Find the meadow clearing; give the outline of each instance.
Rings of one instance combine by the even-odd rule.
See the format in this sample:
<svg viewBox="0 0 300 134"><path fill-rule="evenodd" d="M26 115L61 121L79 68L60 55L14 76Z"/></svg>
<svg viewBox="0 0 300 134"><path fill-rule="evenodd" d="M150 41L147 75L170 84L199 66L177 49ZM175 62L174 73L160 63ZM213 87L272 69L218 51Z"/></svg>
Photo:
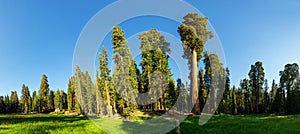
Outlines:
<svg viewBox="0 0 300 134"><path fill-rule="evenodd" d="M94 122L88 118L83 116L77 116L55 115L45 114L23 115L19 115L9 114L7 115L0 115L0 133L7 134L20 133L24 134L41 133L45 134L48 133L58 134L69 133L107 133L107 131L103 131L109 127L114 129L109 129L111 133L139 133L134 130L126 129L126 126L123 125L125 121L119 120L114 120L107 118L101 118L102 125L97 126L97 120ZM181 133L218 133L222 134L237 133L241 134L246 133L251 133L272 134L276 133L299 134L300 132L300 115L277 116L257 115L216 115L204 125L199 127L198 123L198 117L189 117L181 123L180 128ZM144 119L135 119L130 121L129 121L138 127L143 124ZM168 133L176 133L175 129Z"/></svg>

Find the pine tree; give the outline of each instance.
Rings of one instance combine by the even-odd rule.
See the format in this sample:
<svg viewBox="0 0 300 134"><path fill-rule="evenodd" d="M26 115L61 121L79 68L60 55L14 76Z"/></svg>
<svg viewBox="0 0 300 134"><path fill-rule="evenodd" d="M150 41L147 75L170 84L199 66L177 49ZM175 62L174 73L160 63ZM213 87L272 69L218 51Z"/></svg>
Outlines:
<svg viewBox="0 0 300 134"><path fill-rule="evenodd" d="M296 81L299 76L299 68L298 64L294 63L295 64L289 64L285 65L285 67L283 71L280 71L280 85L283 90L286 90L287 95L286 106L287 109L286 109L288 113L293 113L294 109L293 101L292 100L294 99L292 94Z"/></svg>
<svg viewBox="0 0 300 134"><path fill-rule="evenodd" d="M200 67L199 76L198 74L199 80L199 100L200 108L203 112L203 109L205 105L206 101L208 97L208 91L205 84L204 75L204 70L201 68Z"/></svg>
<svg viewBox="0 0 300 134"><path fill-rule="evenodd" d="M261 104L261 95L264 91L263 90L264 79L265 81L264 77L265 75L263 65L262 65L263 63L258 61L258 62L255 63L255 65L252 65L251 68L250 72L248 73L250 80L250 85L252 92L252 100L253 108L256 110L253 110L257 113L255 114L259 114L260 113L259 108Z"/></svg>
<svg viewBox="0 0 300 134"><path fill-rule="evenodd" d="M0 96L0 113L5 113L5 108L4 97L2 96Z"/></svg>
<svg viewBox="0 0 300 134"><path fill-rule="evenodd" d="M25 113L29 113L27 112L31 111L31 100L30 93L27 85L26 87L23 83L22 87L21 96L20 102L21 112Z"/></svg>
<svg viewBox="0 0 300 134"><path fill-rule="evenodd" d="M167 89L169 79L170 79L171 74L170 69L168 63L169 56L166 54L168 54L172 53L170 47L169 49L170 43L166 41L165 37L160 34L157 30L153 29L149 31L139 35L139 39L141 40L140 48L142 52L142 61L140 65L141 65L143 70L142 75L142 83L144 90L141 92L149 92L155 94L160 94L159 99L158 106L156 109L165 111L165 107L164 96L163 90ZM153 92L155 91L151 88L158 89L158 92ZM156 98L153 99L156 100Z"/></svg>
<svg viewBox="0 0 300 134"><path fill-rule="evenodd" d="M34 91L32 95L32 111L37 112L38 112L38 97L36 91Z"/></svg>
<svg viewBox="0 0 300 134"><path fill-rule="evenodd" d="M121 113L125 115L129 115L137 108L136 101L138 91L138 87L137 83L136 76L129 73L134 73L136 72L135 67L131 53L126 41L125 36L123 31L120 26L115 26L113 29L112 33L113 51L114 52L113 57L115 65L114 64L114 69L112 79L114 84L115 90L119 93L122 98L118 101L120 110L120 114Z"/></svg>
<svg viewBox="0 0 300 134"><path fill-rule="evenodd" d="M10 112L13 113L18 113L19 111L19 100L17 94L17 92L15 91L11 91L10 102Z"/></svg>
<svg viewBox="0 0 300 134"><path fill-rule="evenodd" d="M224 88L223 95L222 99L218 108L218 112L223 113L230 113L231 109L230 108L231 104L229 103L231 102L230 95L230 73L228 67L225 69L226 75ZM222 87L224 86L219 86Z"/></svg>
<svg viewBox="0 0 300 134"><path fill-rule="evenodd" d="M251 99L252 100L250 87L249 86L249 80L247 79L243 79L242 81L241 79L241 83L240 85L244 92L244 101L245 109L245 113L248 114L252 113L252 103Z"/></svg>
<svg viewBox="0 0 300 134"><path fill-rule="evenodd" d="M68 100L68 111L70 112L75 110L75 105L77 101L75 90L76 86L75 88L75 78L74 76L69 79L68 88L68 92L67 96Z"/></svg>
<svg viewBox="0 0 300 134"><path fill-rule="evenodd" d="M52 90L51 89L48 97L48 107L50 111L52 111L56 108L54 104L54 91Z"/></svg>
<svg viewBox="0 0 300 134"><path fill-rule="evenodd" d="M237 102L236 93L236 89L234 85L231 91L232 96L231 94L232 97L232 114L237 114Z"/></svg>
<svg viewBox="0 0 300 134"><path fill-rule="evenodd" d="M265 85L264 89L263 104L263 105L262 109L264 113L268 113L269 111L269 104L270 106L269 101L269 95L268 91L269 87L268 86L268 81L266 78L265 80L264 87Z"/></svg>
<svg viewBox="0 0 300 134"><path fill-rule="evenodd" d="M49 86L48 82L47 77L46 75L43 75L42 78L39 91L39 101L40 103L39 112L45 112L49 110L48 106L47 106L49 91Z"/></svg>
<svg viewBox="0 0 300 134"><path fill-rule="evenodd" d="M193 110L194 114L199 114L200 112L200 106L195 103L199 102L198 93L198 88L197 73L198 63L201 59L204 46L208 38L212 38L213 37L213 33L212 32L207 30L208 19L207 17L203 18L196 13L189 13L182 19L184 19L183 24L178 27L178 33L180 34L182 43L184 45L185 51L185 58L189 59L190 69L191 71L190 76L191 80L191 84L192 104L196 104Z"/></svg>
<svg viewBox="0 0 300 134"><path fill-rule="evenodd" d="M106 112L111 118L113 114L111 102L110 91L109 85L110 79L109 75L110 71L108 67L108 57L107 52L105 47L103 47L102 50L102 55L100 52L99 57L99 61L100 75L100 79L97 74L97 87L101 94L102 94L105 101L107 103ZM98 105L101 105L99 103L98 101ZM97 106L99 107L101 106ZM99 112L101 112L100 110Z"/></svg>
<svg viewBox="0 0 300 134"><path fill-rule="evenodd" d="M85 103L86 105L86 94L85 89L83 83L83 73L78 65L77 67L76 65L75 81L75 85L76 89L75 87L76 98L77 100L75 106L76 112L79 114L86 114L84 113L86 109Z"/></svg>
<svg viewBox="0 0 300 134"><path fill-rule="evenodd" d="M222 64L219 60L218 55L214 54L210 54L209 52L205 52L204 54L204 58L205 72L204 79L207 90L208 88L209 94L208 98L209 102L209 111L207 112L213 112L217 110L216 102L221 99L222 96L219 95L222 95L218 93L220 88L224 88L226 84L226 76L225 71Z"/></svg>
<svg viewBox="0 0 300 134"><path fill-rule="evenodd" d="M269 97L270 95L270 97L269 101L270 99L269 104L269 108L273 113L275 110L275 100L277 92L278 85L276 84L274 78L272 84L271 90L270 93Z"/></svg>

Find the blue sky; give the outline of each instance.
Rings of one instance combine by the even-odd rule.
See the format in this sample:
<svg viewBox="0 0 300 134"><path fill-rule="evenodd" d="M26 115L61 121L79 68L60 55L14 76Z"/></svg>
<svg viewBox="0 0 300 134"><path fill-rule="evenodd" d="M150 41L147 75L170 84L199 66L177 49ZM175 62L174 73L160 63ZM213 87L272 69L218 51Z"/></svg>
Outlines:
<svg viewBox="0 0 300 134"><path fill-rule="evenodd" d="M45 2L32 0L13 2L2 0L0 3L0 95L4 95L9 94L11 90L16 90L20 94L21 85L24 84L28 85L31 91L38 89L42 74L46 74L49 78L48 79L51 89L62 89L66 90L69 77L72 75L72 66L73 54L77 40L82 30L88 21L100 10L114 1L103 0L99 1L64 1L54 0ZM267 79L272 80L273 78L278 81L278 75L280 70L282 70L285 64L295 62L300 63L300 2L296 0L251 0L247 1L235 0L226 1L214 0L185 0L191 4L207 16L222 42L226 58L226 62L231 71L231 76L232 84L238 85L240 80L247 77L251 65L258 61L263 61ZM126 37L129 38L137 32L141 32L153 28L164 31L169 31L175 35L177 24L167 21L160 21L159 19L150 17L146 18L139 18L121 24L127 34ZM109 42L105 42L105 46L110 47Z"/></svg>

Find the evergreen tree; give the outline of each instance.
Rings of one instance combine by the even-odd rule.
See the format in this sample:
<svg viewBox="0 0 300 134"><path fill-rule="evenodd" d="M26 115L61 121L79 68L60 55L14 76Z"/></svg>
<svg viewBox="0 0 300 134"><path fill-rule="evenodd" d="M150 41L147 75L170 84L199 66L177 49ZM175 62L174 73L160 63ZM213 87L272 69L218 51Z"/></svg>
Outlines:
<svg viewBox="0 0 300 134"><path fill-rule="evenodd" d="M74 111L75 109L75 105L77 101L75 90L76 86L75 88L75 78L74 76L69 79L68 88L68 92L67 96L68 100L68 111Z"/></svg>
<svg viewBox="0 0 300 134"><path fill-rule="evenodd" d="M264 94L263 98L264 96L263 101L263 105L262 109L264 113L270 112L269 111L269 98L270 100L268 91L269 89L268 85L268 81L269 80L265 79L265 84L263 85L265 85L264 90Z"/></svg>
<svg viewBox="0 0 300 134"><path fill-rule="evenodd" d="M272 84L271 90L270 93L269 97L270 95L270 97L269 101L270 99L269 104L269 108L273 113L275 110L275 100L277 92L278 85L276 84L274 78Z"/></svg>
<svg viewBox="0 0 300 134"><path fill-rule="evenodd" d="M123 30L119 26L115 26L113 29L112 33L113 50L114 52L113 57L115 65L114 64L114 69L112 78L116 91L121 95L122 99L118 101L120 110L120 114L121 113L125 115L128 115L134 111L137 107L136 103L136 99L138 91L138 84L136 78L136 74L131 74L129 73L134 73L136 72L134 62L129 48L127 44Z"/></svg>
<svg viewBox="0 0 300 134"><path fill-rule="evenodd" d="M175 80L171 78L170 79L168 83L168 86L165 92L166 92L164 97L166 108L171 109L174 105L175 104L179 94L179 90L177 90L177 88L175 86Z"/></svg>
<svg viewBox="0 0 300 134"><path fill-rule="evenodd" d="M3 96L0 96L0 113L4 113L4 100Z"/></svg>
<svg viewBox="0 0 300 134"><path fill-rule="evenodd" d="M236 93L236 89L234 85L231 91L232 97L231 96L232 100L232 114L237 114L237 102Z"/></svg>
<svg viewBox="0 0 300 134"><path fill-rule="evenodd" d="M110 79L109 75L110 71L108 67L108 57L107 52L104 46L102 49L102 55L100 52L99 56L99 60L100 74L100 79L97 74L97 85L98 89L103 96L104 99L107 104L106 111L107 115L108 114L111 118L113 114L112 110L111 99L110 94L111 96L109 85ZM99 103L98 101L98 105L101 105ZM113 101L115 101L114 99ZM101 106L97 106L99 107Z"/></svg>
<svg viewBox="0 0 300 134"><path fill-rule="evenodd" d="M34 91L32 95L32 111L37 112L38 112L38 97L36 91Z"/></svg>
<svg viewBox="0 0 300 134"><path fill-rule="evenodd" d="M31 111L31 100L30 93L28 87L29 86L25 86L23 83L21 93L21 97L20 102L21 112L27 113L27 112Z"/></svg>
<svg viewBox="0 0 300 134"><path fill-rule="evenodd" d="M220 104L218 108L218 111L221 113L230 113L231 109L230 110L231 105L230 102L231 104L230 93L230 72L228 68L228 66L225 70L226 74L226 80L223 94L222 101L221 100Z"/></svg>
<svg viewBox="0 0 300 134"><path fill-rule="evenodd" d="M5 109L4 111L5 107L4 98L3 96L0 96L0 113L5 113Z"/></svg>
<svg viewBox="0 0 300 134"><path fill-rule="evenodd" d="M189 60L190 69L191 71L190 75L191 81L191 96L192 94L191 100L193 104L196 104L194 109L193 110L194 114L199 114L200 112L200 108L199 104L196 103L199 102L198 93L198 86L197 73L198 63L201 59L204 46L207 40L207 38L211 38L213 37L213 33L212 32L207 30L208 18L206 17L203 18L196 13L190 13L183 17L183 20L184 18L183 24L178 27L178 33L180 34L182 43L184 47L185 51L185 56L183 56Z"/></svg>
<svg viewBox="0 0 300 134"><path fill-rule="evenodd" d="M244 99L245 113L248 114L252 113L253 112L252 109L253 109L252 106L252 96L251 98L252 94L249 86L249 80L247 79L243 79L242 81L241 79L241 83L240 85L244 92Z"/></svg>
<svg viewBox="0 0 300 134"><path fill-rule="evenodd" d="M157 30L153 29L149 31L139 35L139 37L141 41L140 48L142 52L142 61L140 65L141 65L143 70L141 78L142 80L143 89L142 93L147 92L160 95L157 109L160 110L165 110L164 101L164 95L163 90L167 89L168 82L170 78L171 74L170 69L168 63L169 56L167 54L171 54L171 49L169 48L170 44L170 43L166 41L165 37L160 34ZM154 92L156 88L157 90L158 88L158 93Z"/></svg>
<svg viewBox="0 0 300 134"><path fill-rule="evenodd" d="M209 92L208 101L209 99L209 111L207 112L212 112L214 111L219 112L215 110L217 107L216 102L221 99L222 96L219 95L223 94L218 92L220 92L220 88L224 88L226 84L225 85L226 80L226 76L225 71L222 64L219 60L218 55L214 54L210 54L209 52L205 52L204 55L204 59L205 71L204 80L207 88Z"/></svg>
<svg viewBox="0 0 300 134"><path fill-rule="evenodd" d="M289 64L285 65L285 67L283 71L280 71L280 88L283 88L281 89L286 90L287 96L286 105L286 109L288 113L292 113L295 112L294 107L293 101L292 100L294 99L292 93L293 90L297 79L299 76L299 68L298 64L294 63L295 64Z"/></svg>
<svg viewBox="0 0 300 134"><path fill-rule="evenodd" d="M55 108L60 108L58 109L62 110L67 108L67 94L62 90L57 90L56 92L55 90L54 97L54 104Z"/></svg>
<svg viewBox="0 0 300 134"><path fill-rule="evenodd" d="M200 108L203 112L203 109L205 105L206 101L208 97L208 91L205 84L204 77L204 71L201 67L200 69L198 77L199 75L199 100Z"/></svg>
<svg viewBox="0 0 300 134"><path fill-rule="evenodd" d="M42 78L39 91L39 104L40 102L39 112L45 112L49 110L48 106L47 106L49 91L49 86L48 82L47 77L46 75L43 75Z"/></svg>
<svg viewBox="0 0 300 134"><path fill-rule="evenodd" d="M235 94L237 106L237 113L240 114L244 114L245 112L245 104L244 99L245 101L244 89L242 88L238 88L237 93Z"/></svg>
<svg viewBox="0 0 300 134"><path fill-rule="evenodd" d="M259 108L261 104L261 95L263 91L264 78L265 75L263 65L262 67L262 62L259 62L259 61L254 64L256 65L252 65L251 68L250 72L248 73L250 80L250 85L252 92L252 100L253 108L256 110L253 110L257 113L255 114L259 114L260 113Z"/></svg>
<svg viewBox="0 0 300 134"><path fill-rule="evenodd" d="M17 92L15 91L11 91L10 102L10 112L13 113L18 113L19 111L19 100L17 94Z"/></svg>
<svg viewBox="0 0 300 134"><path fill-rule="evenodd" d="M78 65L77 67L76 65L75 81L76 89L75 87L76 98L77 100L75 106L76 112L79 114L84 114L84 113L86 109L86 93L83 83L83 73Z"/></svg>
<svg viewBox="0 0 300 134"><path fill-rule="evenodd" d="M54 104L54 91L52 90L51 89L48 97L48 107L50 111L52 111L56 108Z"/></svg>

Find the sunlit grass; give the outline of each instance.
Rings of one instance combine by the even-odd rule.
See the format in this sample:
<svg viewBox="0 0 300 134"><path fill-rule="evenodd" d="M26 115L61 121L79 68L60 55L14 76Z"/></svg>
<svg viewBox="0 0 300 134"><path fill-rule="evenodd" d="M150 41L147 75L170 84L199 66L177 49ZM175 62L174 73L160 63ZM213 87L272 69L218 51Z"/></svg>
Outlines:
<svg viewBox="0 0 300 134"><path fill-rule="evenodd" d="M157 124L146 123L145 119L139 118L129 121L125 121L118 119L111 119L107 117L101 118L94 118L91 120L86 117L41 114L39 115L0 115L0 133L7 134L16 133L27 134L38 133L45 134L50 133L54 134L85 133L105 133L105 132L117 134L122 133L138 133L135 129L140 128L144 125L148 125L152 129L156 129ZM255 115L215 115L205 124L201 126L198 125L199 117L189 117L181 123L180 129L182 134L189 133L208 133L227 134L231 133L246 134L251 133L271 134L275 133L300 134L300 115L279 116L271 115L273 116ZM173 129L170 133L177 133ZM169 121L169 123L174 123L173 121Z"/></svg>

